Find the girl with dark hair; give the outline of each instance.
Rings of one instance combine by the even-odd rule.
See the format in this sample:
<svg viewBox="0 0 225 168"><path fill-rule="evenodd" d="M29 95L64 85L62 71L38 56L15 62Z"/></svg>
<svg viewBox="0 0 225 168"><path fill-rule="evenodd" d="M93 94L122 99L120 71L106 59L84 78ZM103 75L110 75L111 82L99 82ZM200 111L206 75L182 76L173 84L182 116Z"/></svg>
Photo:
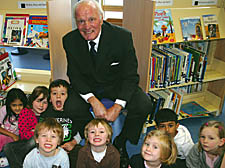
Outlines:
<svg viewBox="0 0 225 168"><path fill-rule="evenodd" d="M12 88L8 93L6 97L6 102L4 106L0 109L0 151L1 151L4 145L10 142L19 140L18 118L18 116L23 108L26 107L27 103L27 98L25 94L22 90L17 88Z"/></svg>

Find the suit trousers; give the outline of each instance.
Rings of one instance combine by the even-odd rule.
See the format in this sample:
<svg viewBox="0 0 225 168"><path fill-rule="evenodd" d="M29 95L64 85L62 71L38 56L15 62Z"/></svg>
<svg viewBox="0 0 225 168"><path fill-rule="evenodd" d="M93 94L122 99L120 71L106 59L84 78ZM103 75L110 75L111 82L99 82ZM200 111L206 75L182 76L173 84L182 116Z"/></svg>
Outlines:
<svg viewBox="0 0 225 168"><path fill-rule="evenodd" d="M123 138L127 139L133 144L137 144L144 124L147 118L148 114L152 114L153 111L152 106L153 108L152 103L150 99L147 95L147 94L142 91L141 88L137 87L132 96L129 102L127 102L126 107L127 111L128 111L122 130L120 134ZM92 106L88 103L77 93L73 91L69 95L65 103L65 111L70 111L68 112L72 115L75 125L76 129L80 134L83 139L84 137L84 128L87 123L93 119L93 117L88 109ZM104 98L109 98L107 97L103 97L99 98L98 96L99 99Z"/></svg>

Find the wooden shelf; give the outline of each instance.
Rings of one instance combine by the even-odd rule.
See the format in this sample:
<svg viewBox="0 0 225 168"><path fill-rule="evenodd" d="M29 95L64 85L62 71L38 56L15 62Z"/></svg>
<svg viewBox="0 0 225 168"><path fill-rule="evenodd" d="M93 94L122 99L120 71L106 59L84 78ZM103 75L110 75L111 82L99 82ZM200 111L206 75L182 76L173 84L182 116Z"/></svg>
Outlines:
<svg viewBox="0 0 225 168"><path fill-rule="evenodd" d="M51 72L49 71L43 70L39 70L25 69L15 68L15 70L17 74L18 80L11 86L6 90L10 90L12 88L18 88L22 89L25 93L30 94L33 90L35 87L40 86L46 86L48 89L50 82L51 76Z"/></svg>
<svg viewBox="0 0 225 168"><path fill-rule="evenodd" d="M219 111L220 107L221 98L217 96L211 92L207 91L202 91L204 92L200 92L186 95L183 97L183 104L193 101L193 100L209 111L209 113L212 113L216 115L219 115L221 111L220 110Z"/></svg>
<svg viewBox="0 0 225 168"><path fill-rule="evenodd" d="M217 17L219 24L220 38L225 38L225 26L224 17L225 15L224 10L223 8L209 7L200 7L196 8L171 8L171 11L173 19L174 26L175 32L176 42L183 42L182 32L180 22L180 18L187 17L200 16L202 25L203 28L203 24L202 15L211 14L215 14ZM204 40L207 40L204 29L203 30L203 36Z"/></svg>
<svg viewBox="0 0 225 168"><path fill-rule="evenodd" d="M49 50L49 48L37 47L21 46L19 46L8 44L4 44L0 43L0 46L3 47L9 47L22 48L34 49L38 49Z"/></svg>

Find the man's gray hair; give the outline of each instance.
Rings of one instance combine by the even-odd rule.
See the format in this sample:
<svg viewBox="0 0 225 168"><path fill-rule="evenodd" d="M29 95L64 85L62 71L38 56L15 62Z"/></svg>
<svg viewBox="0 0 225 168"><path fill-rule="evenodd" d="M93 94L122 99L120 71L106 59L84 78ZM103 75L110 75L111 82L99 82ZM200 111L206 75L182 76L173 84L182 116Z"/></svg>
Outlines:
<svg viewBox="0 0 225 168"><path fill-rule="evenodd" d="M76 18L76 13L77 7L81 4L85 4L83 3L89 4L93 3L94 5L98 10L100 17L101 20L102 18L104 14L104 13L99 3L95 0L81 0L79 1L75 4L73 8L74 8L73 12L74 11L75 20Z"/></svg>

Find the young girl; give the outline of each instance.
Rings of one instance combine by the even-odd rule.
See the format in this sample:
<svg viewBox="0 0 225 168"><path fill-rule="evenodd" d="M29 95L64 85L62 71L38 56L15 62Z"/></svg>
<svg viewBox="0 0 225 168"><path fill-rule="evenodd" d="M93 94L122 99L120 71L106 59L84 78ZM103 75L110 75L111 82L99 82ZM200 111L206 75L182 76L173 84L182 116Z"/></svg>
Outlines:
<svg viewBox="0 0 225 168"><path fill-rule="evenodd" d="M37 86L28 98L28 108L24 108L19 115L18 121L19 133L21 139L30 139L34 134L34 130L39 118L40 114L46 110L48 105L48 89L44 86Z"/></svg>
<svg viewBox="0 0 225 168"><path fill-rule="evenodd" d="M17 88L12 88L8 93L6 97L6 103L0 110L0 151L1 151L4 145L10 142L19 140L18 120L18 116L23 108L26 107L27 103L27 98L25 94L22 90Z"/></svg>
<svg viewBox="0 0 225 168"><path fill-rule="evenodd" d="M78 154L77 164L76 168L89 168L93 167L110 168L119 168L120 166L120 155L116 148L111 144L111 140L113 132L112 133L112 128L105 119L94 119L88 123L85 127L84 134L85 134L86 144L85 146L81 148Z"/></svg>
<svg viewBox="0 0 225 168"><path fill-rule="evenodd" d="M147 134L144 140L141 151L141 154L137 154L131 157L129 167L130 168L175 168L175 165L172 165L175 163L177 155L177 149L172 137L167 134L163 131L157 130L153 130Z"/></svg>
<svg viewBox="0 0 225 168"><path fill-rule="evenodd" d="M218 121L208 121L201 126L199 136L199 142L193 146L193 147L190 151L186 160L186 164L188 168L192 168L196 167L201 168L220 168L221 163L224 155L225 145L225 131L223 123Z"/></svg>

